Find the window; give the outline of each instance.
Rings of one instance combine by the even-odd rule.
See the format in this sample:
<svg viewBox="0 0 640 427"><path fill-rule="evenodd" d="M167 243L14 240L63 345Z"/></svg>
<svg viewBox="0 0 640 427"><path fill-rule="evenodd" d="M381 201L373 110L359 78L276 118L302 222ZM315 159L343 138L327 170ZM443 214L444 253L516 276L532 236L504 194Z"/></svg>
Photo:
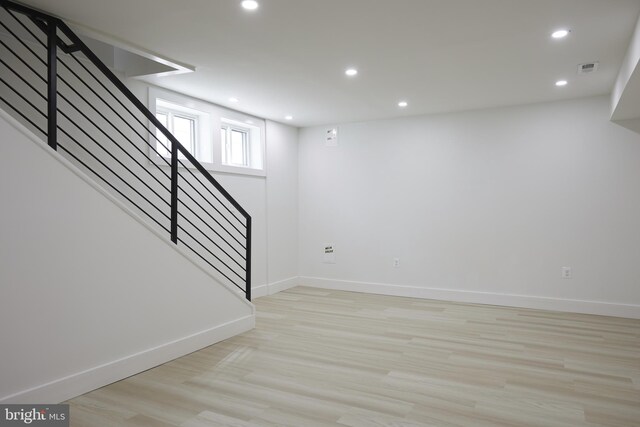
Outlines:
<svg viewBox="0 0 640 427"><path fill-rule="evenodd" d="M169 100L154 97L150 102L151 108L159 122L165 126L186 149L190 153L200 162L209 164L213 162L213 145L211 139L210 113L179 102L174 102L174 99ZM158 157L171 158L171 143L160 130L156 128L155 133L150 142L157 154L151 150L151 159L163 164ZM185 155L179 152L179 159L185 160Z"/></svg>
<svg viewBox="0 0 640 427"><path fill-rule="evenodd" d="M265 121L248 115L180 94L154 87L149 87L149 108L157 118L196 159L208 171L266 177L265 156ZM164 167L171 156L171 145L163 133L155 129L149 138L149 160ZM184 154L179 154L181 161L180 167L195 167L184 159Z"/></svg>
<svg viewBox="0 0 640 427"><path fill-rule="evenodd" d="M176 138L194 157L197 153L196 148L197 140L198 116L192 115L162 107L156 109L156 117ZM159 129L156 129L156 135L158 139L156 142L156 148L159 154L164 157L170 158L171 143ZM185 158L180 152L179 157Z"/></svg>
<svg viewBox="0 0 640 427"><path fill-rule="evenodd" d="M234 172L264 176L264 151L263 132L260 126L256 126L253 121L249 120L240 121L222 117L220 124L220 143L221 165L219 170L227 172Z"/></svg>
<svg viewBox="0 0 640 427"><path fill-rule="evenodd" d="M249 144L250 136L250 130L234 126L222 122L221 130L222 163L226 165L244 167L250 167L250 148Z"/></svg>

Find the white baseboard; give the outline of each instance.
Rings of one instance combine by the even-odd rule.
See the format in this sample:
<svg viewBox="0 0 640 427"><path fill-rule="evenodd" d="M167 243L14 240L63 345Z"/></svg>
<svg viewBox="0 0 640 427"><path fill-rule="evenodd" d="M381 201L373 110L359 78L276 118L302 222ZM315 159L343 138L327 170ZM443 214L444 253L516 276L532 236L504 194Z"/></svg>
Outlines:
<svg viewBox="0 0 640 427"><path fill-rule="evenodd" d="M299 285L328 289L418 298L506 306L600 315L640 319L640 305L544 297L485 292L404 286L388 284L338 280L303 276L299 278Z"/></svg>
<svg viewBox="0 0 640 427"><path fill-rule="evenodd" d="M297 276L291 278L269 284L269 295L270 295L289 289L298 285L299 283L299 279Z"/></svg>
<svg viewBox="0 0 640 427"><path fill-rule="evenodd" d="M258 298L274 294L296 286L299 284L299 278L296 276L287 279L272 283L259 286L252 288L252 298Z"/></svg>
<svg viewBox="0 0 640 427"><path fill-rule="evenodd" d="M164 344L87 370L73 374L33 388L0 398L0 403L6 404L13 403L56 403L64 401L136 374L247 331L255 328L255 315L250 315Z"/></svg>

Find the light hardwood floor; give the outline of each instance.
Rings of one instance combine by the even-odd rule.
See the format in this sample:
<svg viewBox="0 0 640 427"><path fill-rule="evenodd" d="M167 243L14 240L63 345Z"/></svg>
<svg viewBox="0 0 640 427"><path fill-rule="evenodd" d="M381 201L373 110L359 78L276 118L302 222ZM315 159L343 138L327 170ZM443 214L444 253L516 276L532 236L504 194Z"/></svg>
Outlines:
<svg viewBox="0 0 640 427"><path fill-rule="evenodd" d="M284 426L307 427L336 425L357 427L368 426L640 426L640 320L392 297L299 287L257 300L257 329L71 400L71 426L156 426L211 427Z"/></svg>

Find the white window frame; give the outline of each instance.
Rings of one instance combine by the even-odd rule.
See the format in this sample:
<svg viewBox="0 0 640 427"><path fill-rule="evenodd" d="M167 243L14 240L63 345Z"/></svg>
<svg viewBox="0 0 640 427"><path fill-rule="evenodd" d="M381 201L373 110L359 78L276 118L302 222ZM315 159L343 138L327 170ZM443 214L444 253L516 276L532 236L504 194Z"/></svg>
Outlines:
<svg viewBox="0 0 640 427"><path fill-rule="evenodd" d="M222 161L223 165L238 167L250 167L251 163L250 161L251 155L250 145L251 131L249 128L242 127L228 123L223 121L221 124L221 130L225 129L226 140L221 140L221 149L224 153ZM232 136L234 131L243 134L242 149L243 164L232 163L231 159L233 158L232 148Z"/></svg>
<svg viewBox="0 0 640 427"><path fill-rule="evenodd" d="M191 136L193 136L187 147L183 141L179 141L192 155L196 156L197 151L200 138L198 134L199 124L199 115L191 114L171 108L171 107L162 106L156 108L155 115L162 114L167 115L167 129L173 134L173 126L174 128L173 118L177 117L189 120L192 122ZM169 145L169 152L166 158L169 159L171 147ZM170 140L166 142L170 145ZM181 158L185 157L181 154L180 154ZM157 135L158 131L156 131L156 137Z"/></svg>
<svg viewBox="0 0 640 427"><path fill-rule="evenodd" d="M246 133L247 137L245 150L246 156L246 165L238 165L227 162L226 163L222 152L226 149L225 144L220 135L221 143L218 153L220 160L218 170L231 173L240 173L257 176L266 176L265 145L265 134L264 121L249 120L242 116L231 112L227 110L224 116L220 118L220 128L226 127L227 129L236 130ZM229 159L228 152L226 158Z"/></svg>

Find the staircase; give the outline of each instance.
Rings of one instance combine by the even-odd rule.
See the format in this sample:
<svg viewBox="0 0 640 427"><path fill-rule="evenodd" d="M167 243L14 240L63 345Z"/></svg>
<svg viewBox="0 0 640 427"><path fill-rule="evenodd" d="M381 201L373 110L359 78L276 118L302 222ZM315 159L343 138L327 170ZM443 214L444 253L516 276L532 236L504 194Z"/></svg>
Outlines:
<svg viewBox="0 0 640 427"><path fill-rule="evenodd" d="M2 203L0 229L0 342L4 343L0 368L0 403L57 403L122 379L255 328L255 308L251 302L251 217L236 201L62 20L10 1L0 0L0 199Z"/></svg>
<svg viewBox="0 0 640 427"><path fill-rule="evenodd" d="M247 300L251 301L251 217L242 207L174 136L170 133L127 87L86 45L64 22L57 18L8 0L0 0L0 106L46 142L53 149L97 182L146 221L156 231L190 254L221 283L243 293ZM160 152L171 154L164 157Z"/></svg>

